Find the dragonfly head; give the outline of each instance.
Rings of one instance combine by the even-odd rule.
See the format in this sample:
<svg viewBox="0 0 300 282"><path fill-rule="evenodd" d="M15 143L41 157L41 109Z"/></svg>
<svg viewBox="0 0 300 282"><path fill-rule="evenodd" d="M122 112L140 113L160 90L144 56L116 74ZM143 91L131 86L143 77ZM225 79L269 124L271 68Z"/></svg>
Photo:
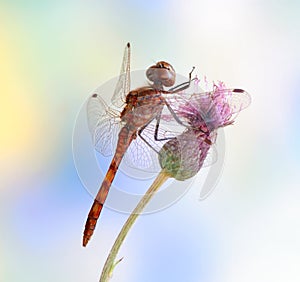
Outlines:
<svg viewBox="0 0 300 282"><path fill-rule="evenodd" d="M154 65L150 66L146 72L146 75L148 79L154 83L154 85L160 86L164 86L169 87L174 85L175 84L176 74L174 68L168 63L163 61L159 61Z"/></svg>

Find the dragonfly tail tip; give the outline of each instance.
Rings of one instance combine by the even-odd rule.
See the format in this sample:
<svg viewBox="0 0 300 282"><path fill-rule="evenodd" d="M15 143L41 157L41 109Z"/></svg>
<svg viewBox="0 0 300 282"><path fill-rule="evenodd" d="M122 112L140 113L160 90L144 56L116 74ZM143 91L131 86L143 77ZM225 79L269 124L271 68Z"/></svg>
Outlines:
<svg viewBox="0 0 300 282"><path fill-rule="evenodd" d="M82 243L83 247L86 247L88 243L89 239L85 237L83 239L83 245Z"/></svg>

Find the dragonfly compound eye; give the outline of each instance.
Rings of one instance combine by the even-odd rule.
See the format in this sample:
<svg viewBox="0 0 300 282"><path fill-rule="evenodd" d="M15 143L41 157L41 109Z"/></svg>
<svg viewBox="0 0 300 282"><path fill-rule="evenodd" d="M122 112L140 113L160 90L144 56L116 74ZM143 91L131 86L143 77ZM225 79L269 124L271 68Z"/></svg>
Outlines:
<svg viewBox="0 0 300 282"><path fill-rule="evenodd" d="M146 73L147 78L151 81L156 85L162 85L168 87L169 87L175 84L175 82L176 74L174 69L169 63L162 61L161 61L148 68L147 72Z"/></svg>

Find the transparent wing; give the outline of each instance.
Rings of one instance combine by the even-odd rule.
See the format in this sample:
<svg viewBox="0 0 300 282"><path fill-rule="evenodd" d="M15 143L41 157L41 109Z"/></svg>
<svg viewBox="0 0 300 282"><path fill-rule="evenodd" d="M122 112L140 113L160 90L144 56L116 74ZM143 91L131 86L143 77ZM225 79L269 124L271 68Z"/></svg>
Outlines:
<svg viewBox="0 0 300 282"><path fill-rule="evenodd" d="M158 159L158 154L161 149L166 142L172 138L176 137L181 132L174 132L164 124L160 124L156 136L155 134L156 124L156 120L154 120L148 125L147 125L138 138L134 140L129 148L126 153L124 160L126 164L133 168L138 168L145 171L152 172L157 172L161 170Z"/></svg>
<svg viewBox="0 0 300 282"><path fill-rule="evenodd" d="M88 124L92 139L94 145L96 150L100 153L105 156L109 156L113 154L115 150L117 142L118 134L120 130L122 125L118 116L118 113L114 111L107 106L102 98L97 94L93 94L89 99L87 103L87 108Z"/></svg>
<svg viewBox="0 0 300 282"><path fill-rule="evenodd" d="M238 113L242 110L248 107L251 103L251 97L247 91L240 89L232 89L231 91L231 95L228 95L227 98L227 102L230 107L231 111L232 114L236 114L232 116L231 120L234 120L237 116Z"/></svg>
<svg viewBox="0 0 300 282"><path fill-rule="evenodd" d="M161 119L164 121L168 122L169 125L178 126L180 125L188 127L190 126L190 122L188 112L197 112L197 110L192 111L194 107L195 106L190 103L191 94L184 92L181 92L177 93L163 93L162 96L164 99L166 105L163 110L161 115ZM184 113L186 114L181 114Z"/></svg>
<svg viewBox="0 0 300 282"><path fill-rule="evenodd" d="M128 149L124 157L124 163L129 167L149 172L158 172L160 169L157 153L151 148L142 140L140 138L136 138L138 139L134 140Z"/></svg>
<svg viewBox="0 0 300 282"><path fill-rule="evenodd" d="M214 106L215 107L219 107L223 105L228 105L230 109L231 114L237 113L249 106L251 102L251 98L249 94L249 93L244 90L240 89L220 89L216 87L213 91L196 94L193 95L192 98L195 101L203 102L206 101L206 105L210 108Z"/></svg>
<svg viewBox="0 0 300 282"><path fill-rule="evenodd" d="M169 113L164 110L163 115L164 120L172 121L188 128L195 128L200 130L200 128L205 127L207 123L211 123L216 117L218 115L210 110L215 109L215 103L212 97L212 92L208 92L189 94L190 93L180 92L181 93L163 95L168 106ZM214 130L216 128L210 128L210 131Z"/></svg>
<svg viewBox="0 0 300 282"><path fill-rule="evenodd" d="M108 107L99 94L93 94L89 99L87 103L87 108L88 124L94 146L98 152L105 156L110 156L114 154L117 145L119 132L124 125L119 118L120 113ZM159 141L155 139L156 120L153 120L142 132L142 138L138 135L136 139L132 141L124 156L123 163L123 168L127 166L132 168L149 172L158 172L160 168L158 161L157 153L166 141L166 140ZM173 132L162 124L159 128L157 133L158 139L170 138L171 136L175 136ZM135 118L143 118L136 114Z"/></svg>
<svg viewBox="0 0 300 282"><path fill-rule="evenodd" d="M218 89L217 86L211 94L212 98L212 104L209 111L207 113L206 117L209 123L215 127L215 128L225 126L233 123L240 111L244 109L249 106L251 102L251 98L249 94L245 90L239 89Z"/></svg>
<svg viewBox="0 0 300 282"><path fill-rule="evenodd" d="M121 70L119 78L112 98L111 101L114 105L118 107L122 107L124 104L126 99L126 95L129 93L130 89L130 45L128 42L125 48Z"/></svg>
<svg viewBox="0 0 300 282"><path fill-rule="evenodd" d="M231 124L239 112L249 106L251 102L250 96L246 91L239 89L220 89L216 88L212 91L200 93L195 93L190 96L184 93L180 93L170 96L164 96L175 113L185 126L194 128L206 126L212 131L220 127Z"/></svg>

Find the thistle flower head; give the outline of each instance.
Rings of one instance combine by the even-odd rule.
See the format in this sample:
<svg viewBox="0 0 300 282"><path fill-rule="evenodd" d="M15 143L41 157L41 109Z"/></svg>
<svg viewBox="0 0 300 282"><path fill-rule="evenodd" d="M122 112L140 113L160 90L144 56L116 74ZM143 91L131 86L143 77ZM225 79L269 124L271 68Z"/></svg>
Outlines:
<svg viewBox="0 0 300 282"><path fill-rule="evenodd" d="M181 134L174 139L167 142L159 152L159 161L162 168L166 172L172 177L178 180L184 180L193 176L200 170L209 151L211 144L215 141L217 129L233 123L232 116L245 106L249 105L250 99L246 94L244 102L242 98L234 104L232 99L233 91L236 91L235 96L245 92L242 90L228 90L223 82L219 81L217 83L213 83L213 87L212 91L201 93L196 92L186 101L178 106L176 112L179 117L187 121L188 125L187 129ZM198 89L200 80L196 80L194 89ZM207 80L204 79L205 87L207 87Z"/></svg>
<svg viewBox="0 0 300 282"><path fill-rule="evenodd" d="M224 83L219 81L219 82L213 84L213 90L208 92L200 93L196 93L191 96L190 100L180 107L179 111L179 115L187 120L189 124L192 128L200 130L206 132L211 132L215 130L220 127L230 124L230 120L232 113L229 102L232 94L231 90L227 89Z"/></svg>

